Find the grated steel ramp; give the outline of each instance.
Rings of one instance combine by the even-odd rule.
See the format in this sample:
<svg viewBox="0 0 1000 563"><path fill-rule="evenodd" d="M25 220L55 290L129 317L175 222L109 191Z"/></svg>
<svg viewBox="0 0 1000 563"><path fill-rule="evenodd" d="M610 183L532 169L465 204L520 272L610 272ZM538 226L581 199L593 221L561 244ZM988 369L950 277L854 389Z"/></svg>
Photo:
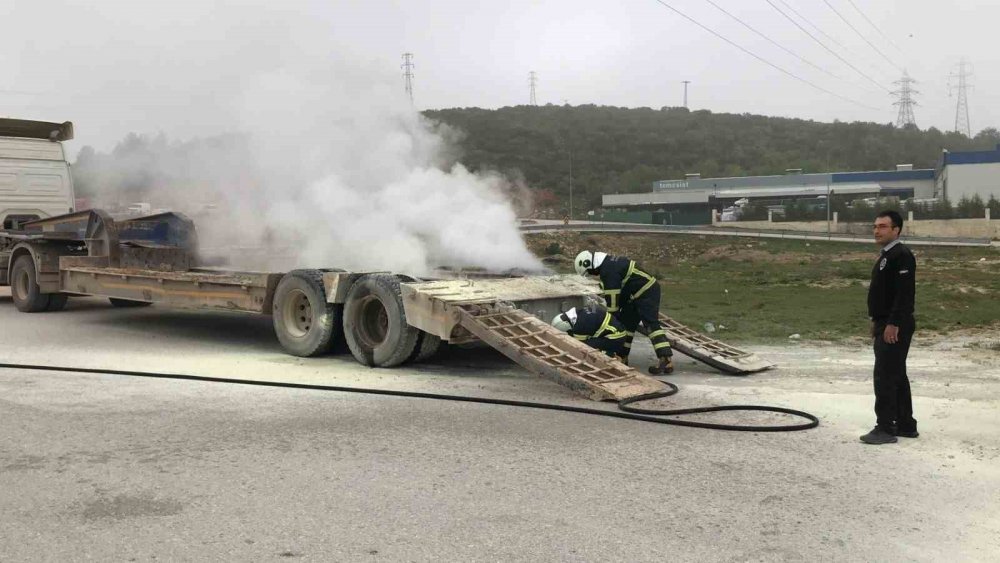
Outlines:
<svg viewBox="0 0 1000 563"><path fill-rule="evenodd" d="M509 306L490 304L469 304L456 307L461 326L492 347L535 374L565 386L588 398L595 400L620 400L665 391L669 388L663 383L597 351L526 312Z"/></svg>
<svg viewBox="0 0 1000 563"><path fill-rule="evenodd" d="M659 313L659 320L673 349L727 373L739 375L762 371L775 367L772 363L765 360L752 353L721 342L688 327L661 313Z"/></svg>

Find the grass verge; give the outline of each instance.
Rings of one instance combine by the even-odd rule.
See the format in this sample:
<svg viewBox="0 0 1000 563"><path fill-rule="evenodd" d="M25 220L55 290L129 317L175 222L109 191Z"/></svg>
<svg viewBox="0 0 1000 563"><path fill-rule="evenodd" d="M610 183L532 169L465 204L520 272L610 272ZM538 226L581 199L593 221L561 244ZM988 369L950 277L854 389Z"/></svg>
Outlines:
<svg viewBox="0 0 1000 563"><path fill-rule="evenodd" d="M529 247L555 269L562 272L572 272L572 258L579 250L594 249L631 257L661 280L663 292L662 310L691 327L704 330L705 323L713 323L719 337L730 340L763 341L785 340L794 333L805 339L836 341L865 335L868 325L866 304L867 286L878 250L875 245L771 239L743 239L690 235L620 235L565 233L546 233L527 236ZM1000 319L1000 252L995 248L960 248L912 247L917 258L917 329L945 333L951 330L990 327ZM558 245L563 254L551 254Z"/></svg>

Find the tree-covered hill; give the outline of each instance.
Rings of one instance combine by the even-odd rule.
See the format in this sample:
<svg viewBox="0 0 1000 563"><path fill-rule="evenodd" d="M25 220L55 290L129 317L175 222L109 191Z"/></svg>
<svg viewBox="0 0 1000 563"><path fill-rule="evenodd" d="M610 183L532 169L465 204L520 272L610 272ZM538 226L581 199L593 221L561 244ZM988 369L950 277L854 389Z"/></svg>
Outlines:
<svg viewBox="0 0 1000 563"><path fill-rule="evenodd" d="M546 106L511 106L495 110L467 108L424 111L424 115L464 132L462 162L471 169L491 169L522 175L542 201L567 201L571 166L576 214L600 205L601 193L648 191L653 180L683 178L685 173L701 173L703 177L780 174L789 168L801 168L808 172L892 169L896 163L911 163L917 168L934 167L942 150L992 149L1000 140L1000 132L990 127L973 138L935 129L897 128L890 124L836 122L832 123L745 114L716 114L709 111L689 111L683 108L625 108L602 106Z"/></svg>

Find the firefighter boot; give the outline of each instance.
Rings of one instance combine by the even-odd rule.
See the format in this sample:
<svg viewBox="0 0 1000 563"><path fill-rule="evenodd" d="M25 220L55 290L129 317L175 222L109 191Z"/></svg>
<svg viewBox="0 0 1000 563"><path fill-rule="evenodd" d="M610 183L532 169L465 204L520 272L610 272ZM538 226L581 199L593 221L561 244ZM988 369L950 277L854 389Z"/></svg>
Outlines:
<svg viewBox="0 0 1000 563"><path fill-rule="evenodd" d="M658 358L658 364L649 367L648 370L651 375L663 375L670 374L675 370L672 361L672 357L668 356Z"/></svg>

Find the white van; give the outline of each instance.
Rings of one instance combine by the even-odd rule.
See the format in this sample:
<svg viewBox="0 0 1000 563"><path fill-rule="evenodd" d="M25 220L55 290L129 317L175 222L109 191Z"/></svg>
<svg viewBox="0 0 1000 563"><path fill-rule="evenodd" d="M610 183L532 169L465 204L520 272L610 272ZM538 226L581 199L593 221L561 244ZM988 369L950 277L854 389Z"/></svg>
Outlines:
<svg viewBox="0 0 1000 563"><path fill-rule="evenodd" d="M73 212L75 205L75 196L70 168L66 160L62 142L73 138L73 126L70 121L62 124L34 121L0 118L0 229L11 229L27 221Z"/></svg>

